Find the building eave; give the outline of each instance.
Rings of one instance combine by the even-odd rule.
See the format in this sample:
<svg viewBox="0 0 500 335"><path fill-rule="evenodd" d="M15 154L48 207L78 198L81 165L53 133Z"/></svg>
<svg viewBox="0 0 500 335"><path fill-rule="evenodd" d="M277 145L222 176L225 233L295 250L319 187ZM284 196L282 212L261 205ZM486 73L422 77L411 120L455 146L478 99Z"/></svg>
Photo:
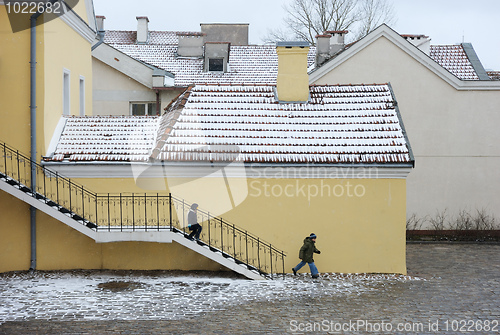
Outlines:
<svg viewBox="0 0 500 335"><path fill-rule="evenodd" d="M169 162L147 163L121 162L99 162L42 162L42 164L50 169L70 178L132 178L136 179L141 178L218 178L222 177L221 171L224 171L224 177L237 178L292 179L406 179L413 167L412 163L368 164L315 164L251 163L231 162L226 164L201 162Z"/></svg>
<svg viewBox="0 0 500 335"><path fill-rule="evenodd" d="M385 24L382 25L341 53L337 56L331 59L321 66L310 72L309 80L310 84L313 84L334 69L342 64L380 38L384 37L393 43L406 53L411 57L434 73L443 80L457 90L500 90L500 82L488 80L461 80L440 65L429 56L406 40L396 32Z"/></svg>

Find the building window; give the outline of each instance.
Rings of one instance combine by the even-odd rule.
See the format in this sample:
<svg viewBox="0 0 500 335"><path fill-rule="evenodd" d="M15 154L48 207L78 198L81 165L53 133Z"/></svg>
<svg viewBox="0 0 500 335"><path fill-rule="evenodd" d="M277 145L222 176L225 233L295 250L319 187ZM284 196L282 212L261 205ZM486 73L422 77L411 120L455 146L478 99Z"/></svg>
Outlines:
<svg viewBox="0 0 500 335"><path fill-rule="evenodd" d="M80 96L80 116L85 116L85 78L82 76L80 76L79 86Z"/></svg>
<svg viewBox="0 0 500 335"><path fill-rule="evenodd" d="M63 71L63 115L70 115L70 71L65 69Z"/></svg>
<svg viewBox="0 0 500 335"><path fill-rule="evenodd" d="M223 72L224 70L224 59L222 58L210 58L209 61L209 71L214 72Z"/></svg>
<svg viewBox="0 0 500 335"><path fill-rule="evenodd" d="M157 115L156 106L156 102L140 102L135 103L130 103L131 115L143 116L146 115Z"/></svg>

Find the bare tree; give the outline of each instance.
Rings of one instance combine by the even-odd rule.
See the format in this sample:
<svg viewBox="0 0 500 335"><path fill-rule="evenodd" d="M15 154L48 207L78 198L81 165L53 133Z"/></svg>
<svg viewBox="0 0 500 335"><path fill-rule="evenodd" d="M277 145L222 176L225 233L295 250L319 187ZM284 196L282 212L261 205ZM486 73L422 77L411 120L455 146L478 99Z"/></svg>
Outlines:
<svg viewBox="0 0 500 335"><path fill-rule="evenodd" d="M297 39L307 41L314 46L316 41L315 36L326 31L353 30L357 38L364 36L383 22L393 23L394 19L394 10L392 5L387 2L391 0L292 0L290 4L283 6L286 12L286 16L284 22L287 28L286 30L280 29L268 31L267 36L263 38L267 42L273 42L281 40Z"/></svg>
<svg viewBox="0 0 500 335"><path fill-rule="evenodd" d="M381 24L384 23L391 25L395 23L396 21L395 11L393 5L389 3L385 0L360 0L358 1L360 16L360 20L358 23L358 29L356 33L356 39L359 39L365 36Z"/></svg>

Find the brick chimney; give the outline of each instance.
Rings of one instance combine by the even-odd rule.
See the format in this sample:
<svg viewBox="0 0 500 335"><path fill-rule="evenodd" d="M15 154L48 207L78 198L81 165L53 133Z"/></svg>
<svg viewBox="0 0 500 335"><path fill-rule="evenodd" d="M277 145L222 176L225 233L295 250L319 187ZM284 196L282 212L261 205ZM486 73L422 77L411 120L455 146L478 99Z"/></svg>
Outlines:
<svg viewBox="0 0 500 335"><path fill-rule="evenodd" d="M148 17L144 16L138 16L137 18L136 16L137 22L137 43L140 44L144 44L148 42L149 33L148 26L149 21Z"/></svg>
<svg viewBox="0 0 500 335"><path fill-rule="evenodd" d="M278 55L277 95L279 101L288 102L304 102L309 100L309 79L307 71L307 57L309 50L309 42L277 42L276 47L276 51Z"/></svg>

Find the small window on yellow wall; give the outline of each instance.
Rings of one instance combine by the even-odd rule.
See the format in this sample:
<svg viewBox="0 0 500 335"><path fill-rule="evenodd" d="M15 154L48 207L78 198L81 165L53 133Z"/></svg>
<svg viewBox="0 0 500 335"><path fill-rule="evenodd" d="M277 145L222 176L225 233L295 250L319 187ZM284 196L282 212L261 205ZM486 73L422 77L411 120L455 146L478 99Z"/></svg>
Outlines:
<svg viewBox="0 0 500 335"><path fill-rule="evenodd" d="M70 71L65 69L63 71L63 115L70 115Z"/></svg>
<svg viewBox="0 0 500 335"><path fill-rule="evenodd" d="M136 103L130 103L131 115L143 116L146 115L157 115L156 107L156 103L154 102L138 102Z"/></svg>
<svg viewBox="0 0 500 335"><path fill-rule="evenodd" d="M80 116L85 116L85 78L82 76L80 76L79 88L80 98Z"/></svg>

